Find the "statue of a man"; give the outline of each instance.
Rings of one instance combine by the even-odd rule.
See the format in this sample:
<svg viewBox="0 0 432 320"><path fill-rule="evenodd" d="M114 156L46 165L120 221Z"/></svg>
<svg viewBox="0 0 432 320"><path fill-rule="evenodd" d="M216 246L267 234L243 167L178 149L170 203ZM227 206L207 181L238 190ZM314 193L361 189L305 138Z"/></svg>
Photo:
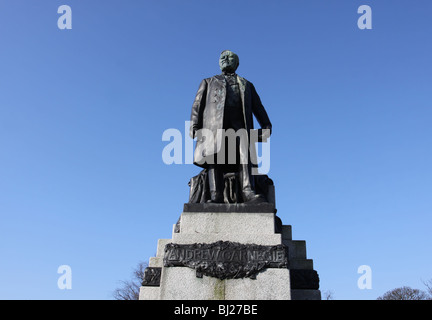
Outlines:
<svg viewBox="0 0 432 320"><path fill-rule="evenodd" d="M192 138L198 138L194 155L194 164L207 169L208 186L211 198L209 202L224 203L223 193L224 189L224 172L238 172L239 183L243 202L262 202L262 197L255 192L254 183L254 178L251 171L252 166L251 159L251 153L256 151L253 144L249 144L251 133L253 129L253 115L254 115L262 129L270 129L266 132L271 132L272 125L253 84L235 73L239 65L239 59L237 55L229 50L225 50L220 54L219 65L223 74L202 80L192 107L190 134ZM234 129L229 132L247 132L246 147L239 141L240 135L236 135L235 156L232 155L233 148L228 148L229 144L225 143L226 137L223 133L230 129ZM236 161L226 161L231 155Z"/></svg>

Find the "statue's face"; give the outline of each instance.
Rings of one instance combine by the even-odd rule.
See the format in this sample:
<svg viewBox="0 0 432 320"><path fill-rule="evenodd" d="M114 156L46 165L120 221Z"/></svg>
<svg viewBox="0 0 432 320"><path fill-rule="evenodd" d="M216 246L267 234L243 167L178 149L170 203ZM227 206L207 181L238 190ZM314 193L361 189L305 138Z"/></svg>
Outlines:
<svg viewBox="0 0 432 320"><path fill-rule="evenodd" d="M220 69L223 71L230 72L234 72L237 68L239 63L237 55L230 51L224 51L221 55L219 61Z"/></svg>

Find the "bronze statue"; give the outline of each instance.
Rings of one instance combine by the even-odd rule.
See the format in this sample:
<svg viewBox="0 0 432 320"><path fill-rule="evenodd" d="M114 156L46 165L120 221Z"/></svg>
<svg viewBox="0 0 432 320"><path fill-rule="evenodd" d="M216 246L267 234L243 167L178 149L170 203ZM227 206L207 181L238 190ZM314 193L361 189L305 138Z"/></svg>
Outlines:
<svg viewBox="0 0 432 320"><path fill-rule="evenodd" d="M253 128L253 114L262 128L260 133L265 132L271 133L272 126L268 116L252 83L234 73L239 65L239 59L237 55L229 50L225 50L220 54L219 65L223 73L212 77L202 80L192 107L191 117L190 136L197 139L194 155L194 164L204 168L206 176L204 182L209 192L209 196L206 202L220 203L229 202L224 194L226 187L225 179L227 174L236 175L240 191L235 202L260 202L265 201L262 195L255 191L255 179L251 171L253 164L251 160L252 154L256 152L253 143L242 144L240 131L246 133L246 142L250 141ZM228 138L223 134L229 129L236 133L234 150L226 140ZM191 185L191 189L196 187Z"/></svg>

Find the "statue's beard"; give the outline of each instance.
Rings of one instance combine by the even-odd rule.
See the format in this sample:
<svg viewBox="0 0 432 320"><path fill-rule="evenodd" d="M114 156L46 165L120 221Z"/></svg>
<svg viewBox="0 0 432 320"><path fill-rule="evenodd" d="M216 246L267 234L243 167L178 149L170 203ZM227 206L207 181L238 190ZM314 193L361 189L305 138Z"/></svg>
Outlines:
<svg viewBox="0 0 432 320"><path fill-rule="evenodd" d="M223 73L234 73L236 70L236 68L232 66L227 65L221 68L221 69Z"/></svg>

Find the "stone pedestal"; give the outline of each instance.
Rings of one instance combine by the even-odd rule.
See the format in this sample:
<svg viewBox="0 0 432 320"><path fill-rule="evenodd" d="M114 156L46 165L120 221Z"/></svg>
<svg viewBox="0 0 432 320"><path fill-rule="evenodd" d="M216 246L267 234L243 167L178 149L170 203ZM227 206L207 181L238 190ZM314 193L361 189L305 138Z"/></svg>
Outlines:
<svg viewBox="0 0 432 320"><path fill-rule="evenodd" d="M313 269L313 262L306 257L306 242L291 240L291 226L283 225L275 214L274 205L269 203L255 204L193 204L189 203L184 205L184 210L177 224L173 226L172 239L159 239L156 257L151 257L140 292L140 300L299 300L320 299L319 282L318 274Z"/></svg>

